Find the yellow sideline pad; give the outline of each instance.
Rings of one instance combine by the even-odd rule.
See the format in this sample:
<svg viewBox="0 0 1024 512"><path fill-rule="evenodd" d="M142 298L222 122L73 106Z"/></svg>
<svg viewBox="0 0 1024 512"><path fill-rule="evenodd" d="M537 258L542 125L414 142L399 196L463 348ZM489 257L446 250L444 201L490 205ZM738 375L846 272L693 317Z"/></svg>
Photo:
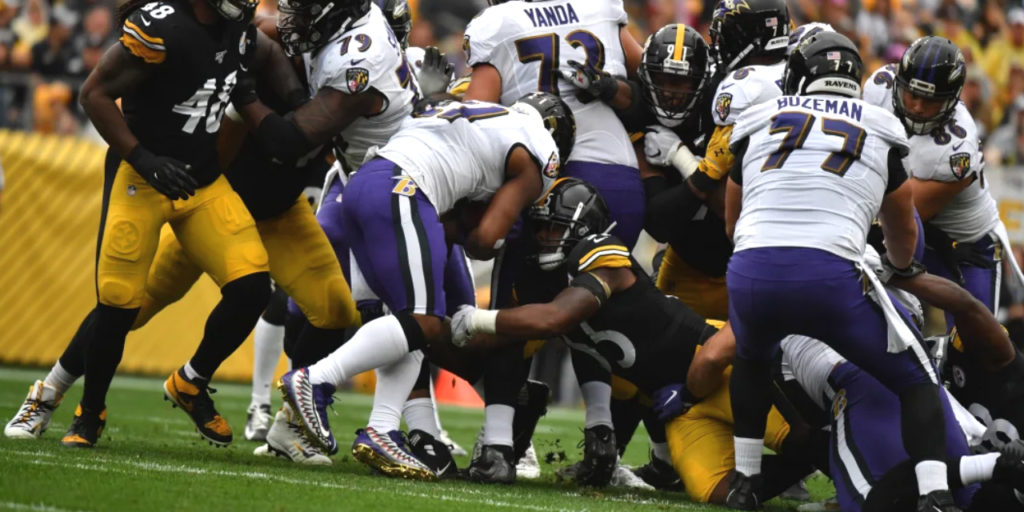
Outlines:
<svg viewBox="0 0 1024 512"><path fill-rule="evenodd" d="M0 130L0 163L4 169L6 184L0 203L0 364L50 366L61 354L83 318L95 304L95 251L102 197L103 163L106 147L79 138ZM219 299L219 289L205 274L182 300L166 309L143 328L129 334L120 370L165 376L189 359L201 339L205 318ZM218 379L251 380L253 352L251 335L242 347L223 364L216 375ZM278 366L279 374L286 369L283 357Z"/></svg>

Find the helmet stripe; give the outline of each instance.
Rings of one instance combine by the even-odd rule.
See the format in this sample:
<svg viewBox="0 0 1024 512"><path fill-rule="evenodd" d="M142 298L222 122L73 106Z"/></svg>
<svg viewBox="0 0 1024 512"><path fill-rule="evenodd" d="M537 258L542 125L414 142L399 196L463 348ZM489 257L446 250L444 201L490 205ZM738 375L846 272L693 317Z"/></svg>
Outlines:
<svg viewBox="0 0 1024 512"><path fill-rule="evenodd" d="M935 48L935 55L932 62L931 67L931 72L929 76L928 82L934 84L935 80L936 65L943 52L940 44L934 44Z"/></svg>
<svg viewBox="0 0 1024 512"><path fill-rule="evenodd" d="M682 24L676 24L676 35L673 55L672 59L678 61L682 59L683 55L685 32L686 25Z"/></svg>
<svg viewBox="0 0 1024 512"><path fill-rule="evenodd" d="M926 67L926 63L928 59L929 53L933 48L929 47L924 50L924 54L920 60L919 67L916 74L916 78L923 80Z"/></svg>

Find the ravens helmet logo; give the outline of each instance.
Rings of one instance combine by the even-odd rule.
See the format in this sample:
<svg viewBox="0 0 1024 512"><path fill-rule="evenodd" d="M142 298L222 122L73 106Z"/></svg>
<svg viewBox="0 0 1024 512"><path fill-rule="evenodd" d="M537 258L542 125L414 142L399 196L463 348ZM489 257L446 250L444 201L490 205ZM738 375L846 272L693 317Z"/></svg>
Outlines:
<svg viewBox="0 0 1024 512"><path fill-rule="evenodd" d="M722 122L725 122L730 113L732 97L731 93L723 93L717 97L715 104L715 111Z"/></svg>
<svg viewBox="0 0 1024 512"><path fill-rule="evenodd" d="M950 156L950 163L951 171L958 180L964 178L971 167L970 153L957 153Z"/></svg>
<svg viewBox="0 0 1024 512"><path fill-rule="evenodd" d="M369 79L369 74L367 70L363 68L349 68L346 73L346 82L350 93L355 94L362 92L368 85Z"/></svg>

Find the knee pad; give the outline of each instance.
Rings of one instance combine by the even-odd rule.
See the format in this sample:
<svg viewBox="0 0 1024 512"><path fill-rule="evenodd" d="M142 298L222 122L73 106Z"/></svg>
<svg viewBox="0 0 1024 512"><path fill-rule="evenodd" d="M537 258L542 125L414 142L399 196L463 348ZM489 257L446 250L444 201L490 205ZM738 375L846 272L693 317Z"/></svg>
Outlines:
<svg viewBox="0 0 1024 512"><path fill-rule="evenodd" d="M279 326L284 326L288 312L287 306L288 302L288 296L281 287L275 287L265 310L262 316L264 320L271 324Z"/></svg>
<svg viewBox="0 0 1024 512"><path fill-rule="evenodd" d="M142 301L143 291L140 287L135 286L131 281L121 276L114 274L102 274L97 276L98 301L102 304L119 308L138 307Z"/></svg>
<svg viewBox="0 0 1024 512"><path fill-rule="evenodd" d="M271 290L269 273L265 272L256 272L234 280L228 283L221 288L221 292L223 297L237 303L260 310L264 309L270 300Z"/></svg>

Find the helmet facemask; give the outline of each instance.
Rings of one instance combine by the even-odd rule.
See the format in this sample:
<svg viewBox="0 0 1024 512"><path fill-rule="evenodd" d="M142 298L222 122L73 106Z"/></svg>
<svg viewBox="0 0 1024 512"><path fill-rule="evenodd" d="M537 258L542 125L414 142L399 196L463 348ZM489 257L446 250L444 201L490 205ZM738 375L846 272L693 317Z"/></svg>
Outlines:
<svg viewBox="0 0 1024 512"><path fill-rule="evenodd" d="M259 0L209 0L210 4L219 15L226 20L236 22L247 23L253 18L256 8L259 4Z"/></svg>
<svg viewBox="0 0 1024 512"><path fill-rule="evenodd" d="M893 101L894 111L911 134L918 135L928 135L941 126L952 117L959 99L959 89L955 94L937 95L929 91L934 91L934 87L927 87L931 84L913 79L908 82L897 77L894 84ZM941 102L936 114L929 116L915 116L908 107L904 96L908 94L929 101Z"/></svg>

